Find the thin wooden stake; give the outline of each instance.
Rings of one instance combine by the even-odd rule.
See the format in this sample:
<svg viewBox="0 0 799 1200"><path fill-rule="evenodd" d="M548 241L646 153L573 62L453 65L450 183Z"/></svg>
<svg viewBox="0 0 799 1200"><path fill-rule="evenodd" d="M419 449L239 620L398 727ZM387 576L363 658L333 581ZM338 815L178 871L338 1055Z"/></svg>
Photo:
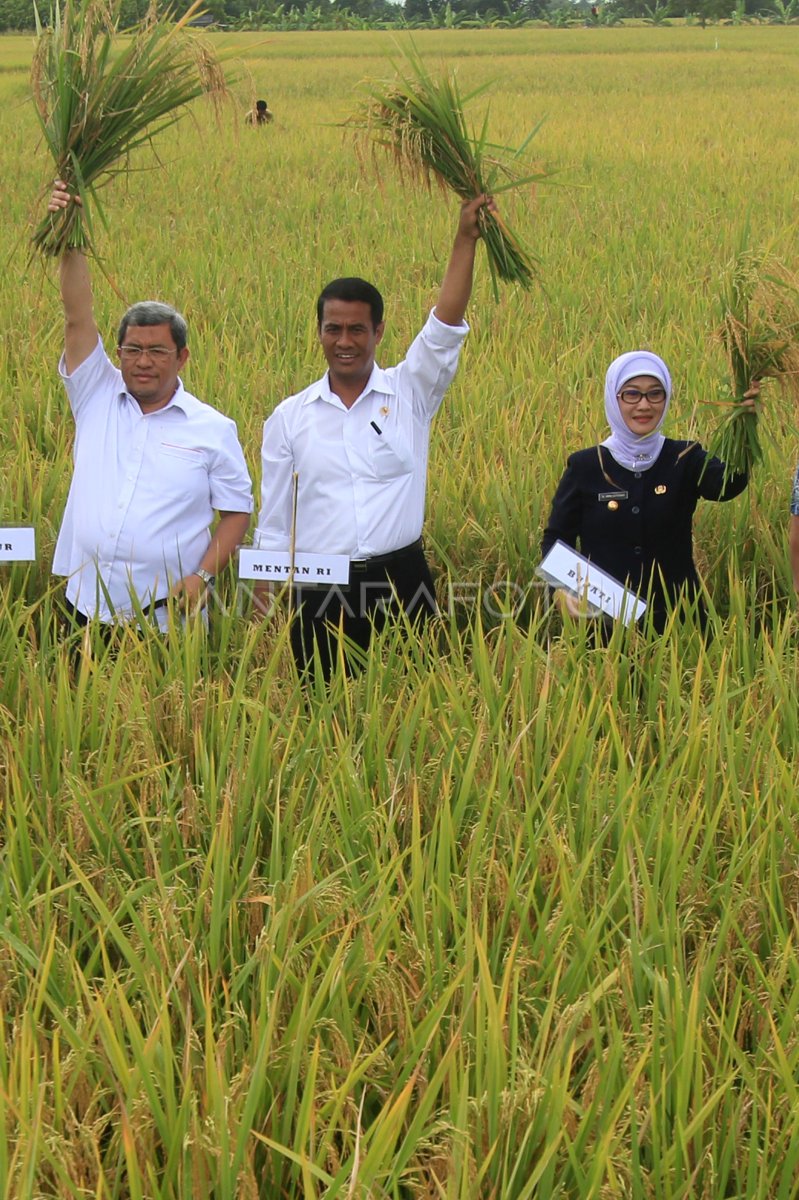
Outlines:
<svg viewBox="0 0 799 1200"><path fill-rule="evenodd" d="M294 603L294 586L296 539L296 532L298 489L298 472L294 471L292 477L292 511L290 545L289 602L289 616L293 615Z"/></svg>

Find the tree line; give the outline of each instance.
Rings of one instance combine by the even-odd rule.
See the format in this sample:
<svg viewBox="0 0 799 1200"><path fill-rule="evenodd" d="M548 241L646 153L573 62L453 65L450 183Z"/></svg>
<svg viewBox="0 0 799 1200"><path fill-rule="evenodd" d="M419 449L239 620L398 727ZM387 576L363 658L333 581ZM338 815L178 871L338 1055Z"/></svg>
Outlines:
<svg viewBox="0 0 799 1200"><path fill-rule="evenodd" d="M385 0L208 0L205 20L219 27L235 30L283 30L413 28L450 28L523 27L531 23L565 27L572 25L615 25L627 19L639 19L653 25L667 25L673 18L699 25L720 22L738 24L763 22L784 24L799 23L799 0L610 0L592 5L588 0L404 0L403 4ZM34 0L0 0L0 31L32 31L35 27ZM148 9L148 0L122 0L120 11L122 27L129 26L141 19ZM179 15L189 7L191 0L180 0L170 7ZM40 13L46 12L46 3L39 4Z"/></svg>

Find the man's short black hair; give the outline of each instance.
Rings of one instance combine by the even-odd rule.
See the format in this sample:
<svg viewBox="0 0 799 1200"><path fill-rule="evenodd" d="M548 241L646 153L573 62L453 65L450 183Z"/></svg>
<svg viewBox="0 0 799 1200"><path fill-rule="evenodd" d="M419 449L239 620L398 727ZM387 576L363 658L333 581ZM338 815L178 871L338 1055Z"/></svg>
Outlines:
<svg viewBox="0 0 799 1200"><path fill-rule="evenodd" d="M371 284L359 277L341 277L333 280L324 287L317 302L317 318L318 328L322 325L324 307L326 300L341 300L347 302L362 302L367 304L370 309L373 328L376 329L383 319L384 303L380 292Z"/></svg>

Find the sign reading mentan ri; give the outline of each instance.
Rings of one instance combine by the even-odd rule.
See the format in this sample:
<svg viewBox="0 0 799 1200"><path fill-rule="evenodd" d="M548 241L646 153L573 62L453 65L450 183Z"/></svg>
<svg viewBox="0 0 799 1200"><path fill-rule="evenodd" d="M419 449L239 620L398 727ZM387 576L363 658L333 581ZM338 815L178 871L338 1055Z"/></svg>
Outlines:
<svg viewBox="0 0 799 1200"><path fill-rule="evenodd" d="M335 555L303 552L294 554L294 566L293 583L298 584L311 584L324 585L345 584L349 583L349 557L345 555ZM289 552L241 548L239 556L239 578L247 580L288 581L292 574L291 556Z"/></svg>

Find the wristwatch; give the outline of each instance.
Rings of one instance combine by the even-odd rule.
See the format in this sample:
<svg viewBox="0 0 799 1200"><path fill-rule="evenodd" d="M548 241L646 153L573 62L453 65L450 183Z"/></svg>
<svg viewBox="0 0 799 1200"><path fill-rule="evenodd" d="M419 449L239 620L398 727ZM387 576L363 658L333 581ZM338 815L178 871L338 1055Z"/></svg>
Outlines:
<svg viewBox="0 0 799 1200"><path fill-rule="evenodd" d="M215 582L215 576L203 568L201 567L195 570L194 574L200 578L207 587L211 587Z"/></svg>

